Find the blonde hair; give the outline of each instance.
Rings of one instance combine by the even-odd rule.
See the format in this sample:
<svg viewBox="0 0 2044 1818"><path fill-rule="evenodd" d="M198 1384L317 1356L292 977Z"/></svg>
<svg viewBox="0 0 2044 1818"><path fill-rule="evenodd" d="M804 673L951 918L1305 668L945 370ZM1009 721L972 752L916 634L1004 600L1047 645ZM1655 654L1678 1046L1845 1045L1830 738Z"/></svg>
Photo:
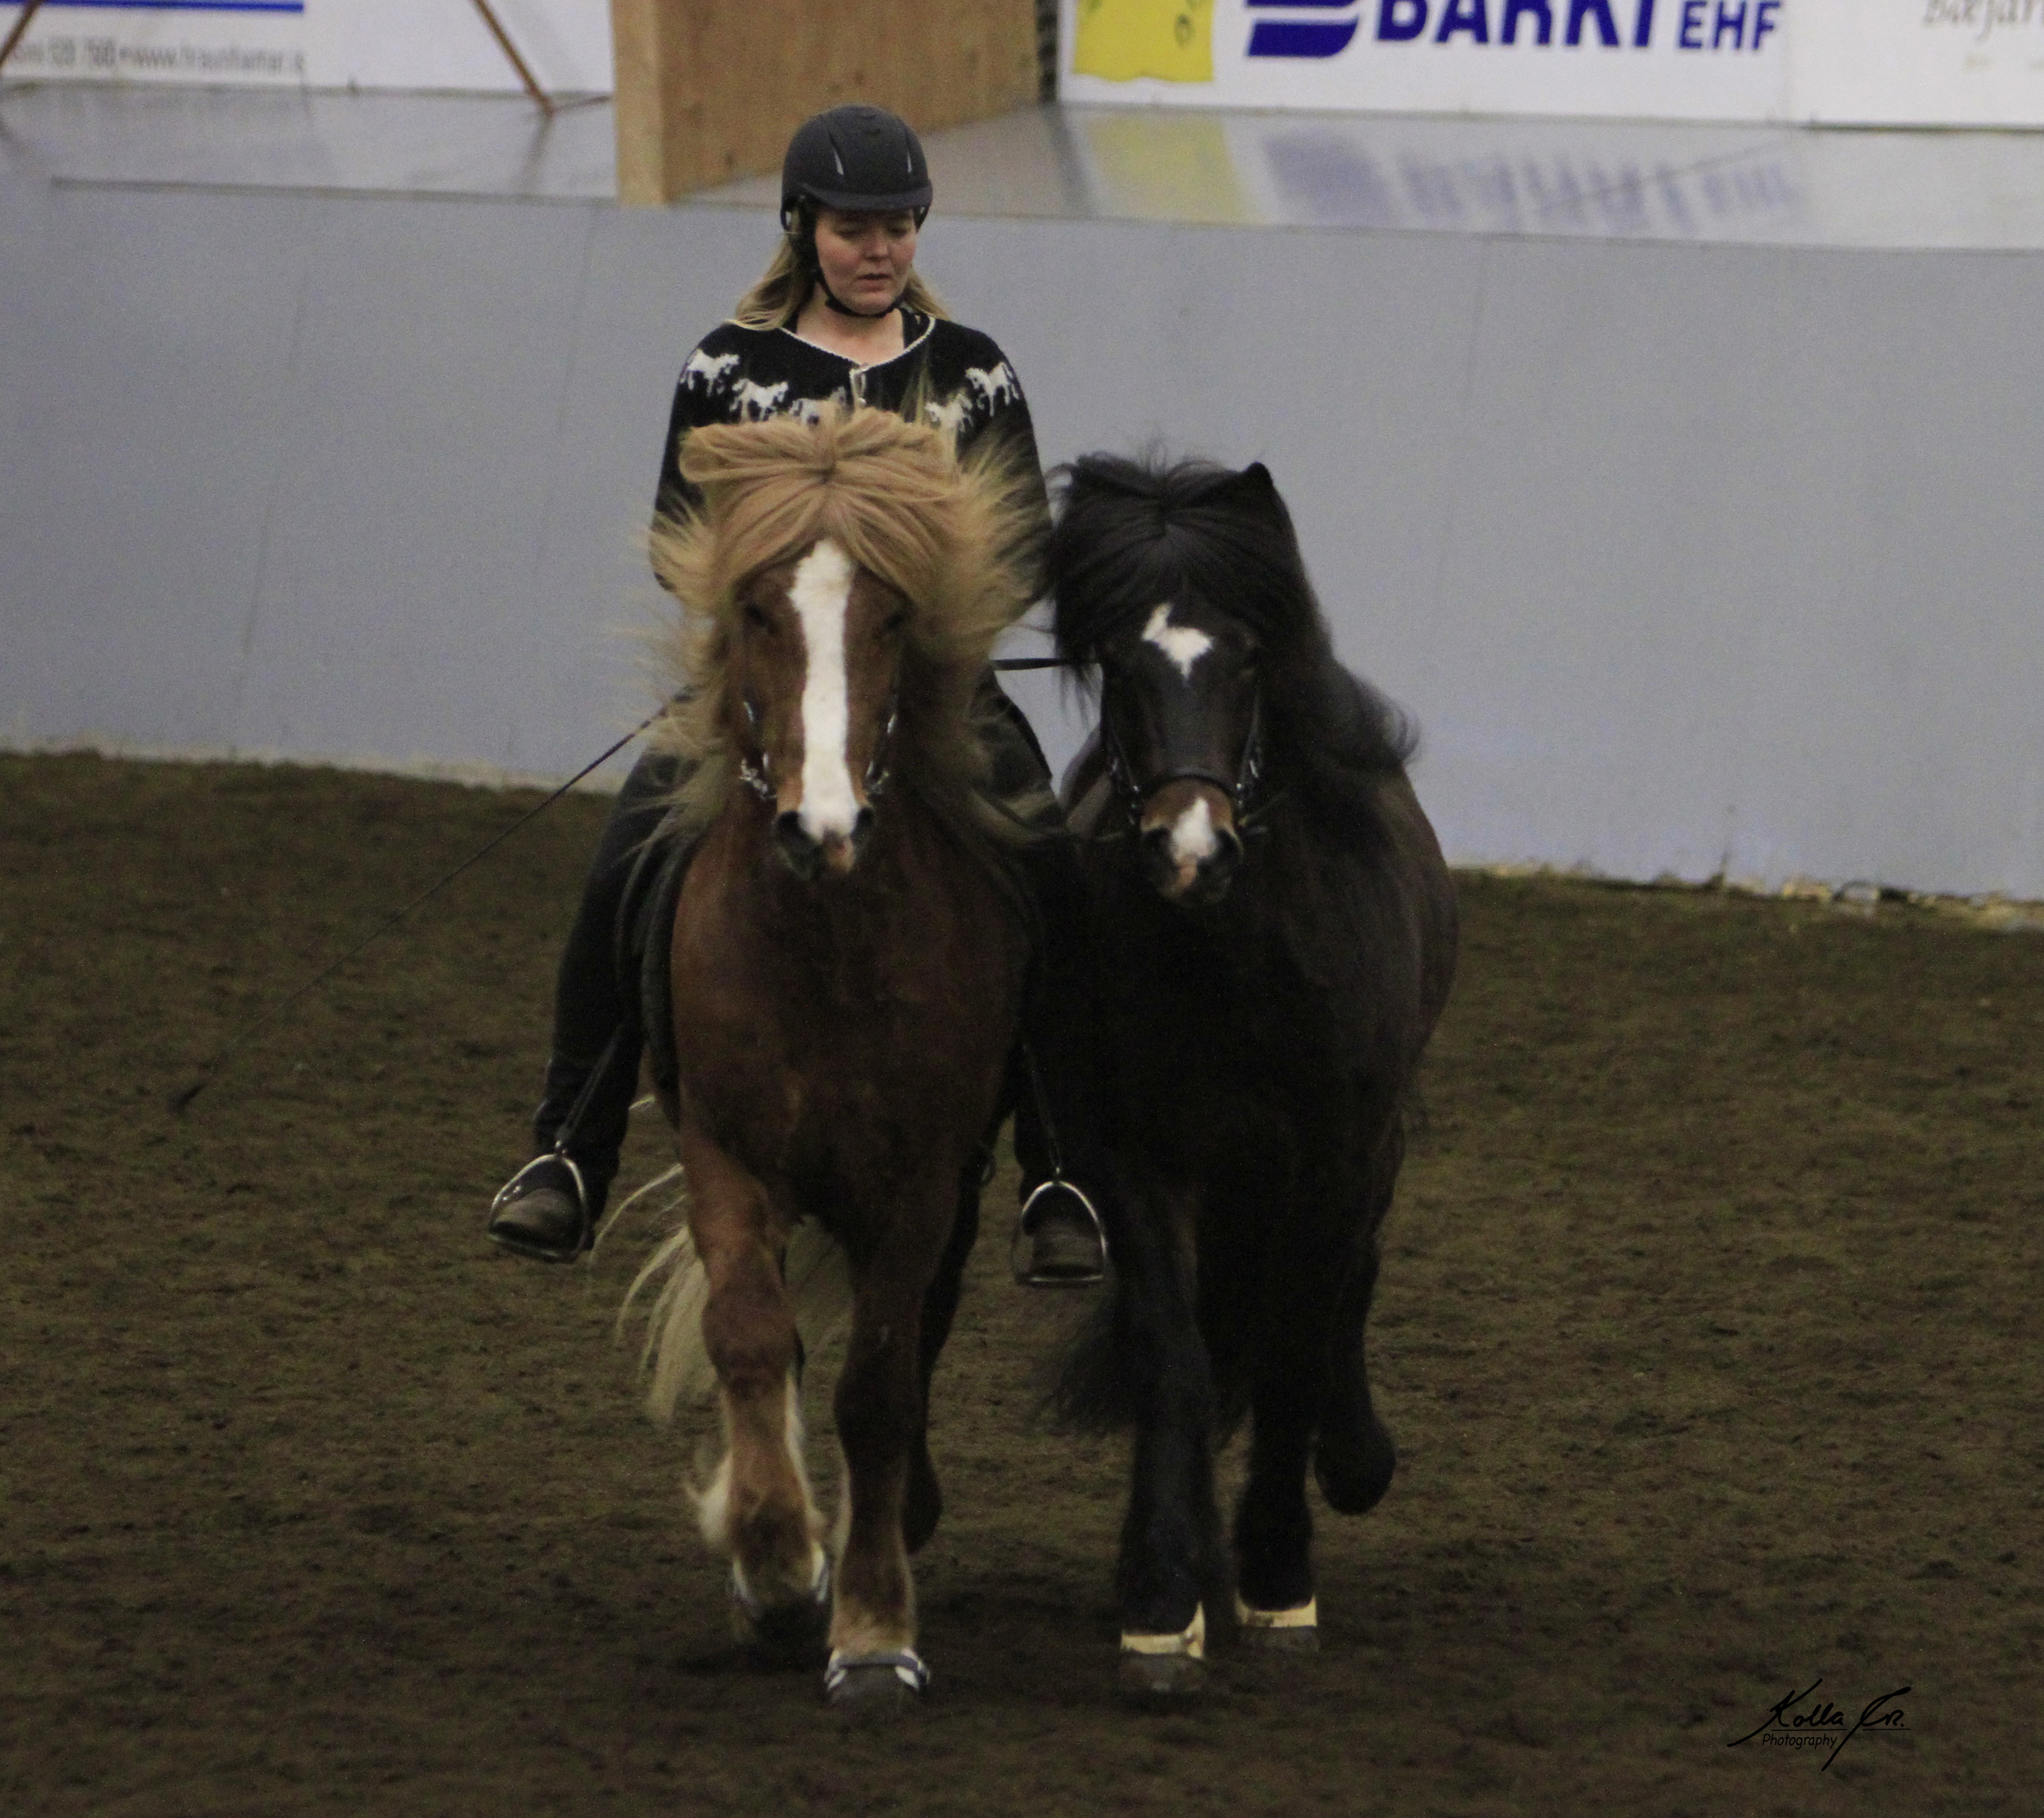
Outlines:
<svg viewBox="0 0 2044 1818"><path fill-rule="evenodd" d="M737 595L748 577L826 537L905 598L909 611L899 688L897 773L957 832L974 842L1010 838L1044 806L1035 799L993 807L983 799L989 766L976 700L996 639L1027 610L1032 596L1032 545L1041 512L1032 478L996 438L982 438L962 458L945 430L874 408L847 410L832 402L808 420L793 415L694 429L681 448L681 474L703 494L699 512L655 521L651 550L655 573L680 603L681 616L663 649L669 690L685 695L655 727L651 742L693 769L670 806L668 826L689 837L720 811L736 776L726 727L730 657L741 610Z"/></svg>
<svg viewBox="0 0 2044 1818"><path fill-rule="evenodd" d="M800 228L785 234L763 274L740 299L730 319L740 325L758 329L772 329L793 326L809 299L815 279L802 259L797 235ZM925 315L947 320L949 313L936 294L912 267L899 302Z"/></svg>

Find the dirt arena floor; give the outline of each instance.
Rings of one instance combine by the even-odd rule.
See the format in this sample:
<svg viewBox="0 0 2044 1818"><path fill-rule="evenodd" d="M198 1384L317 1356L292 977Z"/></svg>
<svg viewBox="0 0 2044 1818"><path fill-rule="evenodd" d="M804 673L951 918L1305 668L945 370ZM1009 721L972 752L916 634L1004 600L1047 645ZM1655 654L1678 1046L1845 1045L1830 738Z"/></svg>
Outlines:
<svg viewBox="0 0 2044 1818"><path fill-rule="evenodd" d="M1278 1668L1217 1651L1216 1690L1196 1712L1154 1717L1116 1706L1109 1566L1121 1495L1120 1447L1058 1436L1033 1416L1042 1356L1070 1304L1008 1285L999 1241L983 1243L934 1402L950 1513L919 1568L932 1697L903 1728L840 1734L809 1675L754 1671L729 1642L720 1573L695 1538L679 1490L695 1440L647 1421L613 1314L649 1231L622 1229L591 1268L552 1269L497 1255L482 1239L484 1201L519 1153L544 1040L551 968L603 804L568 800L244 1049L181 1120L165 1100L219 1041L529 805L532 798L311 770L0 758L0 1812L48 1815L777 1813L2027 1814L2040 1809L2044 1503L2039 1250L2044 1219L2044 941L1888 901L1866 907L1468 878L1462 983L1426 1074L1429 1114L1392 1218L1373 1369L1403 1456L1390 1498L1368 1518L1321 1522L1323 1652ZM1831 1703L1848 1726L1885 1693L1885 1727L1789 1728ZM630 1165L663 1164L664 1134L644 1113ZM1012 1178L997 1184L987 1230L1005 1239Z"/></svg>

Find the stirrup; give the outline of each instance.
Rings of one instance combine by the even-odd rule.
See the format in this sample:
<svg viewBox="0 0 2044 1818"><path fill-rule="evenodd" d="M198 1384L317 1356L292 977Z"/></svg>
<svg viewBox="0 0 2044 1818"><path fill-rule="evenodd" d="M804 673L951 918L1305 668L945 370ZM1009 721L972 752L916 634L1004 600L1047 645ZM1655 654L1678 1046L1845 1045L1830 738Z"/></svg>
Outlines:
<svg viewBox="0 0 2044 1818"><path fill-rule="evenodd" d="M565 1150L558 1147L533 1157L516 1172L493 1198L490 1209L492 1216L521 1195L520 1191L528 1176L544 1165L557 1162L567 1167L573 1179L578 1206L587 1225L589 1199L586 1183L578 1164Z"/></svg>
<svg viewBox="0 0 2044 1818"><path fill-rule="evenodd" d="M522 1196L524 1182L535 1171L557 1162L567 1168L573 1185L580 1225L579 1239L574 1251L563 1260L572 1260L588 1249L592 1233L588 1188L581 1168L564 1149L558 1147L534 1157L516 1171L494 1195L490 1205L488 1222L492 1225L502 1210ZM506 1243L504 1247L534 1256L551 1256L558 1254Z"/></svg>
<svg viewBox="0 0 2044 1818"><path fill-rule="evenodd" d="M1011 1274L1017 1285L1041 1287L1088 1287L1104 1280L1108 1245L1104 1222L1096 1206L1085 1191L1058 1171L1055 1172L1030 1193L1020 1210L1010 1245ZM1074 1199L1091 1223L1101 1261L1090 1273L1048 1275L1037 1273L1028 1251L1031 1214L1045 1195L1060 1191Z"/></svg>

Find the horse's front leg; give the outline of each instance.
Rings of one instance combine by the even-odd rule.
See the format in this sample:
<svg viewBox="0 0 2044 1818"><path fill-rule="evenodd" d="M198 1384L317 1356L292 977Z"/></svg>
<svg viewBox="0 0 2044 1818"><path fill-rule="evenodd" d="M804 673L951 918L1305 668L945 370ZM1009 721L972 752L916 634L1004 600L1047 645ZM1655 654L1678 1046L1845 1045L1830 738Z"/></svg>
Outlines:
<svg viewBox="0 0 2044 1818"><path fill-rule="evenodd" d="M1212 1439L1216 1414L1211 1364L1197 1324L1192 1207L1155 1193L1128 1197L1135 1213L1119 1238L1116 1349L1132 1394L1135 1421L1130 1502L1121 1536L1116 1583L1124 1625L1119 1681L1125 1694L1146 1701L1182 1698L1197 1693L1204 1683L1206 1623L1202 1591L1219 1577L1220 1521L1215 1500Z"/></svg>
<svg viewBox="0 0 2044 1818"><path fill-rule="evenodd" d="M928 1421L931 1389L936 1367L951 1329L961 1295L964 1269L978 1237L982 1172L994 1137L990 1133L986 1147L975 1153L961 1174L957 1185L953 1229L924 1298L920 1324L919 1385L920 1413L911 1450L903 1518L905 1544L912 1555L920 1551L935 1534L943 1512L943 1494L928 1445Z"/></svg>
<svg viewBox="0 0 2044 1818"><path fill-rule="evenodd" d="M1304 1486L1310 1454L1330 1504L1339 1513L1358 1513L1376 1503L1388 1487L1396 1461L1390 1440L1371 1406L1362 1352L1363 1327L1377 1271L1376 1231L1389 1191L1381 1172L1366 1175L1361 1188L1338 1177L1309 1179L1299 1191L1300 1224L1266 1258L1253 1345L1251 1465L1235 1522L1236 1613L1244 1644L1281 1649L1317 1646L1317 1609L1312 1555L1312 1525Z"/></svg>
<svg viewBox="0 0 2044 1818"><path fill-rule="evenodd" d="M828 1589L828 1557L820 1541L824 1524L813 1500L803 1458L797 1370L798 1331L778 1260L788 1234L759 1181L700 1130L685 1122L678 1145L690 1186L689 1221L709 1290L702 1317L702 1341L717 1379L728 1450L699 1502L705 1538L733 1559L733 1598L743 1632L778 1647L813 1644L820 1634Z"/></svg>
<svg viewBox="0 0 2044 1818"><path fill-rule="evenodd" d="M1251 1347L1251 1429L1249 1468L1235 1519L1235 1613L1243 1644L1268 1648L1309 1648L1317 1645L1317 1609L1312 1555L1312 1525L1304 1489L1308 1461L1327 1380L1327 1357L1335 1294L1343 1261L1338 1246L1297 1240L1307 1233L1293 1233L1294 1242L1266 1252ZM1269 1207L1245 1207L1243 1216L1270 1216Z"/></svg>
<svg viewBox="0 0 2044 1818"><path fill-rule="evenodd" d="M1313 1459L1316 1476L1331 1506L1342 1513L1360 1513L1374 1506L1389 1490L1397 1462L1393 1440L1374 1406L1365 1356L1365 1331L1380 1268L1379 1231L1388 1213L1405 1148L1403 1125L1394 1121L1387 1130L1358 1205L1353 1244L1332 1315L1330 1364Z"/></svg>
<svg viewBox="0 0 2044 1818"><path fill-rule="evenodd" d="M925 1379L922 1324L926 1300L952 1224L959 1185L955 1170L924 1183L896 1208L872 1253L855 1264L855 1309L847 1356L835 1394L835 1414L846 1468L826 1690L832 1703L847 1712L882 1713L912 1705L927 1686L928 1673L917 1654L914 1594L904 1528L912 1460L921 1442Z"/></svg>

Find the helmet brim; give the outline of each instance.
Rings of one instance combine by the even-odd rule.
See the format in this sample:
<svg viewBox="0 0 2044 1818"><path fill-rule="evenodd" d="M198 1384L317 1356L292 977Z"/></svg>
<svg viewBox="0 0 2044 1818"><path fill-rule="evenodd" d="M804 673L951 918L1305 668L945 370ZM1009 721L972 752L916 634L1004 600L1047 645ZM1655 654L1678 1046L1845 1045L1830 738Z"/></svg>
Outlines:
<svg viewBox="0 0 2044 1818"><path fill-rule="evenodd" d="M801 199L846 213L883 213L928 209L933 197L933 186L927 182L901 191L880 195L805 186L801 193Z"/></svg>

